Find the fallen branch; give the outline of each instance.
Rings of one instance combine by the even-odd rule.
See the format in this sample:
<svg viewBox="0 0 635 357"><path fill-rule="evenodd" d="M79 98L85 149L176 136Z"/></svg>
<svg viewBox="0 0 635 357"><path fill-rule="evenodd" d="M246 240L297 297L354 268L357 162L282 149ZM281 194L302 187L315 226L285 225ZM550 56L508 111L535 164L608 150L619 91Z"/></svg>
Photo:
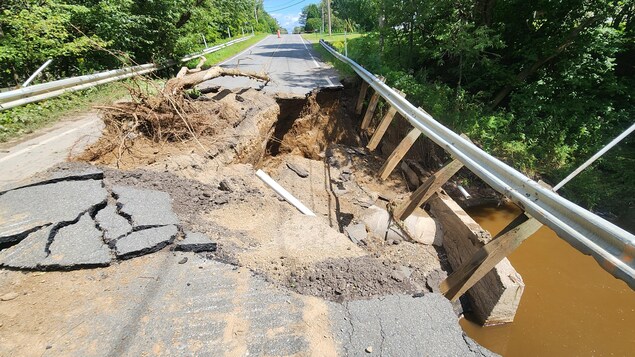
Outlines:
<svg viewBox="0 0 635 357"><path fill-rule="evenodd" d="M216 66L203 71L190 74L183 74L182 77L173 78L167 82L163 92L170 95L175 95L180 91L191 88L203 82L222 76L242 76L267 82L271 79L266 74L244 71L237 69L229 69Z"/></svg>

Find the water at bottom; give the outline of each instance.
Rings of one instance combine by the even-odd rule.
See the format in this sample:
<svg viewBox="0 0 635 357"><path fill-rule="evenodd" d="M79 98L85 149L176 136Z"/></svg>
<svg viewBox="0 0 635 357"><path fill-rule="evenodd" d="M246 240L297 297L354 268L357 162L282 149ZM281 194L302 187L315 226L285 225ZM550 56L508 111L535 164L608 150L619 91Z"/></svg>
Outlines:
<svg viewBox="0 0 635 357"><path fill-rule="evenodd" d="M583 255L557 236L553 231L543 226L539 231L524 242L509 258L516 270L521 274L526 285L514 323L484 328L466 319L461 319L461 325L468 335L487 348L505 356L635 356L635 293L623 282L614 278L602 269L592 257ZM467 211L483 228L495 235L521 212L514 205L503 207L479 207Z"/></svg>

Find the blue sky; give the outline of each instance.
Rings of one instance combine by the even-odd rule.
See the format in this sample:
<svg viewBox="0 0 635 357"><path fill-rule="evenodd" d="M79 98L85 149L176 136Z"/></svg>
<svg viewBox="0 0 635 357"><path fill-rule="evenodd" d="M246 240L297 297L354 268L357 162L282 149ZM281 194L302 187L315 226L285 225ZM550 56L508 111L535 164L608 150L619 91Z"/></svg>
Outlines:
<svg viewBox="0 0 635 357"><path fill-rule="evenodd" d="M264 7L267 12L277 20L282 27L287 29L291 33L294 27L299 26L298 22L302 8L312 3L318 4L320 0L264 0Z"/></svg>

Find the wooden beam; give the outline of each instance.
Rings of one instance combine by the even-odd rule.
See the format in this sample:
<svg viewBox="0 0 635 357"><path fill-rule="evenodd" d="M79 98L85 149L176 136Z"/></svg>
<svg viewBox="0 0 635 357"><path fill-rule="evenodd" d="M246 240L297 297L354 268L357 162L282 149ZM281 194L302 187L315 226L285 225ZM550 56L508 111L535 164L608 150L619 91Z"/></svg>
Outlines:
<svg viewBox="0 0 635 357"><path fill-rule="evenodd" d="M409 199L400 204L394 211L395 218L403 221L418 207L419 207L428 201L432 195L436 192L453 176L464 166L460 161L455 159L432 175L415 191L411 195Z"/></svg>
<svg viewBox="0 0 635 357"><path fill-rule="evenodd" d="M376 108L378 104L380 96L378 92L374 92L370 99L368 107L364 117L362 121L361 128L362 130L366 130L369 126L372 119L376 110Z"/></svg>
<svg viewBox="0 0 635 357"><path fill-rule="evenodd" d="M359 95L358 100L356 106L356 111L355 111L357 115L361 114L364 102L364 100L366 96L369 85L366 81L363 81L362 85L361 86Z"/></svg>
<svg viewBox="0 0 635 357"><path fill-rule="evenodd" d="M514 227L510 229L505 228L502 235L498 236L475 252L469 260L464 263L449 276L440 284L441 293L445 295L450 301L455 301L488 273L502 260L511 253L526 239L537 231L542 225L539 221L524 214L523 214L508 225Z"/></svg>
<svg viewBox="0 0 635 357"><path fill-rule="evenodd" d="M387 129L397 113L397 111L392 105L383 118L373 134L373 135L368 144L367 147L370 151L374 151L383 137ZM405 98L406 96L404 93L394 89L400 95Z"/></svg>
<svg viewBox="0 0 635 357"><path fill-rule="evenodd" d="M419 137L421 135L421 131L417 128L413 128L407 135L399 144L391 154L381 168L379 176L384 181L392 172L397 165L403 158L409 150Z"/></svg>
<svg viewBox="0 0 635 357"><path fill-rule="evenodd" d="M376 108L379 102L380 96L379 94L376 90L371 97L367 110L364 117L362 121L361 128L362 130L366 130L369 126L372 119L376 110ZM378 77L381 82L385 82L385 78L380 76L381 77Z"/></svg>

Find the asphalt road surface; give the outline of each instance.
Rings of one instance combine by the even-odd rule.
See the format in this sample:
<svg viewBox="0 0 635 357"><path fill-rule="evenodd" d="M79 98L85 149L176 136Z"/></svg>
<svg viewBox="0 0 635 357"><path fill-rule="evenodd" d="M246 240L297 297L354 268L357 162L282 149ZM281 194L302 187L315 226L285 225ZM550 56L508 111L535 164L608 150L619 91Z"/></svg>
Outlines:
<svg viewBox="0 0 635 357"><path fill-rule="evenodd" d="M336 70L321 60L319 56L313 49L312 44L305 40L299 35L283 35L279 38L273 34L260 42L234 57L220 64L223 68L238 68L245 71L262 72L267 73L272 80L263 88L265 92L283 95L303 97L312 90L318 88L334 87L341 86L338 74ZM204 84L205 87L220 86L232 89L247 87L260 88L264 83L244 78L223 77L215 79Z"/></svg>

